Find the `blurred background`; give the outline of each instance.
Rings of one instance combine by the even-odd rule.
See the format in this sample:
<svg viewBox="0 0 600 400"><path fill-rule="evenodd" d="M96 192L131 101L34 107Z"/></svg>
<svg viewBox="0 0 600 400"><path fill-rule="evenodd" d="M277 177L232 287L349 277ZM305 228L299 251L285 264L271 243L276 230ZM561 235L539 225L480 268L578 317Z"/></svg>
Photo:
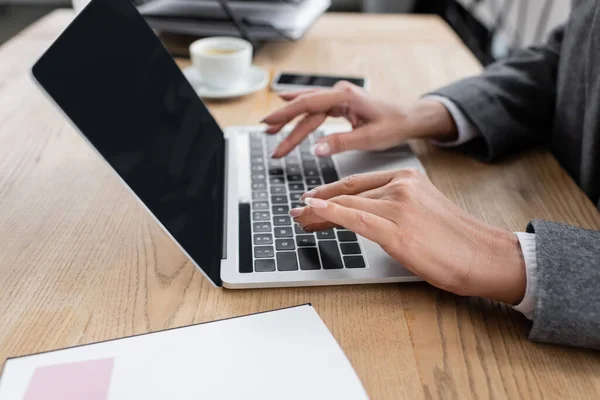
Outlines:
<svg viewBox="0 0 600 400"><path fill-rule="evenodd" d="M333 0L329 12L343 11L348 12L387 13L430 13L439 15L445 19L459 35L471 50L484 65L509 54L517 48L543 42L551 29L567 19L571 1L561 0L557 1L549 0ZM72 7L69 0L0 0L0 44L4 42L37 19L55 9Z"/></svg>

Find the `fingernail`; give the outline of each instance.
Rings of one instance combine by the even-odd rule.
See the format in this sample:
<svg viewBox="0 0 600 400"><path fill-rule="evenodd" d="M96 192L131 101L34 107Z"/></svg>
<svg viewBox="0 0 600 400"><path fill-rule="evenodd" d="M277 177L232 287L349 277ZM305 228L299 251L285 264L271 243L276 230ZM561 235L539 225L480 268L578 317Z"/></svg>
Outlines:
<svg viewBox="0 0 600 400"><path fill-rule="evenodd" d="M306 198L304 201L307 205L313 208L326 208L327 206L327 202L321 199L315 198Z"/></svg>
<svg viewBox="0 0 600 400"><path fill-rule="evenodd" d="M300 198L301 201L303 201L308 197L314 197L315 193L316 195L316 190L313 189L303 194Z"/></svg>
<svg viewBox="0 0 600 400"><path fill-rule="evenodd" d="M311 151L314 155L319 156L327 156L331 155L331 149L329 143L325 142L319 142L312 146Z"/></svg>
<svg viewBox="0 0 600 400"><path fill-rule="evenodd" d="M289 211L289 215L295 218L296 218L302 215L304 211L304 210L303 206L302 208L296 208L292 209Z"/></svg>
<svg viewBox="0 0 600 400"><path fill-rule="evenodd" d="M271 158L277 158L275 157L277 153L278 148L277 150L277 148L273 150L269 153L268 157Z"/></svg>

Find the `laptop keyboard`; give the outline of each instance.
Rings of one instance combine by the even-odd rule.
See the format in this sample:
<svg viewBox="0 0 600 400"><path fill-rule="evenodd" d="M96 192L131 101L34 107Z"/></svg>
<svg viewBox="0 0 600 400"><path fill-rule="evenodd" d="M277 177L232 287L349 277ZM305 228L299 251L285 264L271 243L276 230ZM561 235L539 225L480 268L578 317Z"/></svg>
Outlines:
<svg viewBox="0 0 600 400"><path fill-rule="evenodd" d="M355 268L365 268L365 262L355 233L341 228L334 228L314 233L305 232L289 215L290 209L305 206L300 201L300 195L322 184L338 181L338 175L331 157L315 157L310 150L312 145L323 133L318 131L312 134L287 156L282 159L272 159L268 156L282 139L282 135L268 135L262 133L250 133L250 149L252 196L251 212L252 256L253 269L240 265L240 272L263 272Z"/></svg>

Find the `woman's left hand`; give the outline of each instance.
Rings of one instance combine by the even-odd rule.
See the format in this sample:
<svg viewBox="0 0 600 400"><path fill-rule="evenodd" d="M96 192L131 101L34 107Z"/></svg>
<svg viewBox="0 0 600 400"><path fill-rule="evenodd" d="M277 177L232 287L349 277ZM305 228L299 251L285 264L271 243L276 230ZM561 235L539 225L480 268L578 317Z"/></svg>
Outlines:
<svg viewBox="0 0 600 400"><path fill-rule="evenodd" d="M526 283L524 260L517 237L511 232L499 229L481 222L458 207L437 190L425 176L414 170L405 170L380 172L351 176L334 183L322 186L304 195L303 199L308 206L290 211L295 220L308 231L322 230L334 226L342 226L377 243L391 256L412 272L437 287L461 295L478 296L490 298L513 304L519 303L524 296Z"/></svg>

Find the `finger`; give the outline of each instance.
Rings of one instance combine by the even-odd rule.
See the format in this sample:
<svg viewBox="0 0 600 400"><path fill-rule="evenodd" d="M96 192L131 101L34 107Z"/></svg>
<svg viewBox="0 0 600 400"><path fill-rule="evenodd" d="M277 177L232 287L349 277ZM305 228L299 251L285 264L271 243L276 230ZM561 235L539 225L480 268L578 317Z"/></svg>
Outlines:
<svg viewBox="0 0 600 400"><path fill-rule="evenodd" d="M335 227L336 225L322 218L314 213L310 207L301 207L290 210L290 215L294 218L294 222L301 224L306 231L319 231ZM369 199L377 200L382 199L385 194L385 187L381 187L358 194L357 196ZM375 208L371 210L371 212L384 218L387 218L389 214L388 209L389 209L388 204L376 204ZM340 196L329 199L330 202L339 203L344 201L343 198L350 196ZM347 205L351 205L351 197L348 201Z"/></svg>
<svg viewBox="0 0 600 400"><path fill-rule="evenodd" d="M275 134L281 131L285 125L286 124L276 124L274 125L269 125L265 131L265 133L270 134Z"/></svg>
<svg viewBox="0 0 600 400"><path fill-rule="evenodd" d="M295 222L308 227L307 229L316 231L331 228L333 224L323 219L315 214L310 207L300 207L290 210L289 214L293 217ZM384 200L386 193L386 186L377 188L355 195L357 196L369 199L378 200ZM387 219L389 214L388 209L388 204L378 204L373 213ZM337 196L328 200L330 201L338 203L341 196Z"/></svg>
<svg viewBox="0 0 600 400"><path fill-rule="evenodd" d="M321 90L322 89L303 89L305 90L301 90L292 92L284 92L279 94L279 95L283 100L287 101L291 101L295 99L300 96L308 94L314 93Z"/></svg>
<svg viewBox="0 0 600 400"><path fill-rule="evenodd" d="M302 195L300 199L303 200L308 197L314 197L322 199L330 199L337 196L344 195L353 195L357 194L385 186L393 180L395 176L396 171L382 171L380 172L367 173L365 174L351 175L333 183L320 186Z"/></svg>
<svg viewBox="0 0 600 400"><path fill-rule="evenodd" d="M350 132L332 134L320 139L314 146L315 153L319 156L327 156L351 150L376 150L383 145L373 142L372 128L369 124L355 128Z"/></svg>
<svg viewBox="0 0 600 400"><path fill-rule="evenodd" d="M341 104L350 96L350 92L346 92L331 90L322 90L309 95L297 98L285 106L264 118L262 122L271 125L290 122L299 115L306 114L328 113L330 109L337 105Z"/></svg>
<svg viewBox="0 0 600 400"><path fill-rule="evenodd" d="M354 208L359 208L365 211L379 216L383 218L387 218L388 212L388 205L375 199L368 198L361 195L355 196L341 195L328 200L329 203L342 204L347 207ZM290 214L295 217L295 222L305 225L323 224L328 221L314 212L313 207L304 207L303 209L291 211Z"/></svg>
<svg viewBox="0 0 600 400"><path fill-rule="evenodd" d="M279 144L274 151L272 155L273 158L279 158L285 156L291 151L311 133L321 125L327 118L326 114L311 114L306 116L301 120L287 137L282 141Z"/></svg>
<svg viewBox="0 0 600 400"><path fill-rule="evenodd" d="M380 202L376 200L367 199L356 196L345 196L346 198L340 199L339 204L331 201L326 201L321 199L311 198L307 199L307 203L314 213L318 216L334 224L342 226L381 245L387 244L390 239L390 233L394 231L396 226L393 222L370 212L370 210L376 210Z"/></svg>

